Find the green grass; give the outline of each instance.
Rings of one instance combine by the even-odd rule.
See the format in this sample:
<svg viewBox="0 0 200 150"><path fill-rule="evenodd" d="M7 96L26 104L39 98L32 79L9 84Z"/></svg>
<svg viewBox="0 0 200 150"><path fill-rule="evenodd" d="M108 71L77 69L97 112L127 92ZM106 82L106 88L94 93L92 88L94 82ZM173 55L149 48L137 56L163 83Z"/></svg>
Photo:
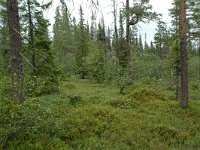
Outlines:
<svg viewBox="0 0 200 150"><path fill-rule="evenodd" d="M20 105L14 105L4 98L0 102L0 149L12 149L16 150L33 149L37 150L52 149L66 150L70 149L91 150L101 149L112 150L157 149L165 149L196 150L200 149L200 102L191 100L189 108L185 109L180 108L179 102L171 100L151 100L143 102L135 99L129 99L119 94L119 88L111 85L107 85L99 84L95 82L87 80L81 80L74 78L70 78L63 82L61 86L61 93L32 98Z"/></svg>

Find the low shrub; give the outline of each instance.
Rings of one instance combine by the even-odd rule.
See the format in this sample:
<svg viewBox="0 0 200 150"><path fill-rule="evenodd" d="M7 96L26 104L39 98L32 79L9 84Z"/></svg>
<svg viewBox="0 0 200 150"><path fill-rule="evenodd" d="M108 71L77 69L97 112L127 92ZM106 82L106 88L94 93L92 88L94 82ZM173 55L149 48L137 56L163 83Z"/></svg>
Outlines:
<svg viewBox="0 0 200 150"><path fill-rule="evenodd" d="M191 137L191 133L187 131L176 129L178 128L170 127L169 125L163 124L159 124L157 125L152 129L151 130L152 133L156 134L157 137L159 137L160 141L167 141L167 143L171 144L169 145L174 144L180 144L180 145L184 144L185 141Z"/></svg>
<svg viewBox="0 0 200 150"><path fill-rule="evenodd" d="M26 95L31 97L32 96L38 96L46 94L57 93L59 92L59 83L58 83L54 81L53 81L51 77L42 77L32 76L28 76L24 79L26 80L25 85L25 89Z"/></svg>
<svg viewBox="0 0 200 150"><path fill-rule="evenodd" d="M143 102L154 100L165 100L165 96L163 92L153 87L149 86L143 86L139 87L134 90L126 95L126 98L132 100L134 100L135 99L140 101Z"/></svg>
<svg viewBox="0 0 200 150"><path fill-rule="evenodd" d="M199 83L198 82L196 83L191 83L189 84L189 88L192 90L198 90L199 88Z"/></svg>
<svg viewBox="0 0 200 150"><path fill-rule="evenodd" d="M9 77L4 76L0 76L0 98L3 97L9 97L11 93L11 78Z"/></svg>
<svg viewBox="0 0 200 150"><path fill-rule="evenodd" d="M125 109L129 109L136 108L138 104L136 101L132 100L128 99L130 100L124 99L115 99L108 101L107 104L112 106L112 107Z"/></svg>
<svg viewBox="0 0 200 150"><path fill-rule="evenodd" d="M83 103L83 98L81 96L75 95L70 95L66 96L69 98L69 103L70 105L75 106L79 104Z"/></svg>

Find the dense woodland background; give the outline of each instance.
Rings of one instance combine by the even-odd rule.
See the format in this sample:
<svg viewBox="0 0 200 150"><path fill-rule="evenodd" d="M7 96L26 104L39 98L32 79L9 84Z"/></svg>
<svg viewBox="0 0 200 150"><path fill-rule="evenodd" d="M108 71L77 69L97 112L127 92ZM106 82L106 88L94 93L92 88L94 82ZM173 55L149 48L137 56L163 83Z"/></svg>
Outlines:
<svg viewBox="0 0 200 150"><path fill-rule="evenodd" d="M183 0L174 0L169 13L172 19L171 26L165 23L161 15L153 11L149 1L143 0L131 3L127 0L123 8L118 8L117 0L112 0L113 26L107 26L103 17L97 20L97 14L100 13L98 2L91 0L87 9L91 9L91 16L89 21L84 18L84 9L80 6L78 19L68 10L68 1L60 0L60 6L56 9L53 27L53 35L49 35L49 20L44 17L44 12L52 6L52 2L42 4L36 0L0 0L0 99L0 149L108 149L155 149L159 148L164 149L172 148L177 149L199 149L200 131L199 125L200 105L199 101L200 95L200 2L196 0L188 0L185 5ZM152 20L157 23L156 33L152 42L147 43L148 35L143 40L138 31L138 23L143 22L147 23ZM183 110L178 104L184 108L188 107L189 98L189 108Z"/></svg>

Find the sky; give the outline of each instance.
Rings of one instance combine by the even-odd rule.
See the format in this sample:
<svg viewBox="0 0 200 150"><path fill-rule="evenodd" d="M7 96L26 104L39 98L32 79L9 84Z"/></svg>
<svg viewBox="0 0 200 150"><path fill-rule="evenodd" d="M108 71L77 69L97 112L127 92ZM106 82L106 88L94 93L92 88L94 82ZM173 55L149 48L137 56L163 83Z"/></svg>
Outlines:
<svg viewBox="0 0 200 150"><path fill-rule="evenodd" d="M85 20L90 20L91 16L92 9L95 9L90 7L90 0L73 0L73 2L72 4L72 0L65 0L72 15L76 17L76 19L79 15L79 11L80 5L83 7L84 15ZM156 0L150 0L150 4L152 5L154 11L163 15L163 21L165 22L170 26L171 19L169 15L168 8L169 10L172 6L171 4L173 0L164 0L160 1ZM111 0L98 0L99 2L99 7L98 5L99 11L97 12L100 19L103 15L106 26L107 26L113 27L114 23L113 25L112 3ZM153 39L154 35L156 31L155 30L156 26L157 26L155 22L151 22L147 24L140 23L138 27L138 35L141 34L144 40L145 32L148 36L147 37L147 42L149 43L154 40ZM50 27L51 36L52 34L52 26L54 22L55 13L56 7L60 5L60 0L53 0L53 4L51 8L45 12L45 15L47 19L49 19L52 25ZM120 8L124 3L125 5L125 0L116 0L118 4L118 8ZM39 1L44 2L48 1L50 0L41 0ZM131 2L133 0L130 0L130 4Z"/></svg>

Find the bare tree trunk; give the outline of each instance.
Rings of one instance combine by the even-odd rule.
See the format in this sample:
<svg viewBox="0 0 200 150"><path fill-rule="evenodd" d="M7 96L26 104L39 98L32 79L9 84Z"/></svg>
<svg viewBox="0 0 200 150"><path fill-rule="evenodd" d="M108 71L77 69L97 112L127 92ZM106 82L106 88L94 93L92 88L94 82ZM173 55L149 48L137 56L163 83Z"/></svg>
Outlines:
<svg viewBox="0 0 200 150"><path fill-rule="evenodd" d="M19 21L18 5L18 1L16 0L7 0L8 21L10 39L11 57L12 78L12 96L14 101L17 102L21 102L25 99L24 88L24 84L23 65L22 58L20 54L21 44L20 26Z"/></svg>
<svg viewBox="0 0 200 150"><path fill-rule="evenodd" d="M36 65L35 56L34 47L33 43L34 44L33 29L33 25L31 11L31 7L30 0L28 0L27 3L28 7L28 11L29 25L29 48L33 54L32 55L32 60L33 70Z"/></svg>
<svg viewBox="0 0 200 150"><path fill-rule="evenodd" d="M187 50L186 45L187 47L187 42L186 31L187 33L186 24L186 5L185 0L180 0L180 8L179 21L179 25L180 47L180 58L181 80L181 103L180 103L183 108L186 108L188 105L188 72L187 55Z"/></svg>
<svg viewBox="0 0 200 150"><path fill-rule="evenodd" d="M198 45L199 43L198 47L199 45L198 49L199 59L199 82L200 80L200 36L199 38L199 42Z"/></svg>
<svg viewBox="0 0 200 150"><path fill-rule="evenodd" d="M127 11L126 18L126 53L127 65L127 69L130 74L131 72L131 61L130 46L130 30L129 26L130 28L129 24L130 20L129 11L130 7L129 6L129 0L126 0L126 13Z"/></svg>

